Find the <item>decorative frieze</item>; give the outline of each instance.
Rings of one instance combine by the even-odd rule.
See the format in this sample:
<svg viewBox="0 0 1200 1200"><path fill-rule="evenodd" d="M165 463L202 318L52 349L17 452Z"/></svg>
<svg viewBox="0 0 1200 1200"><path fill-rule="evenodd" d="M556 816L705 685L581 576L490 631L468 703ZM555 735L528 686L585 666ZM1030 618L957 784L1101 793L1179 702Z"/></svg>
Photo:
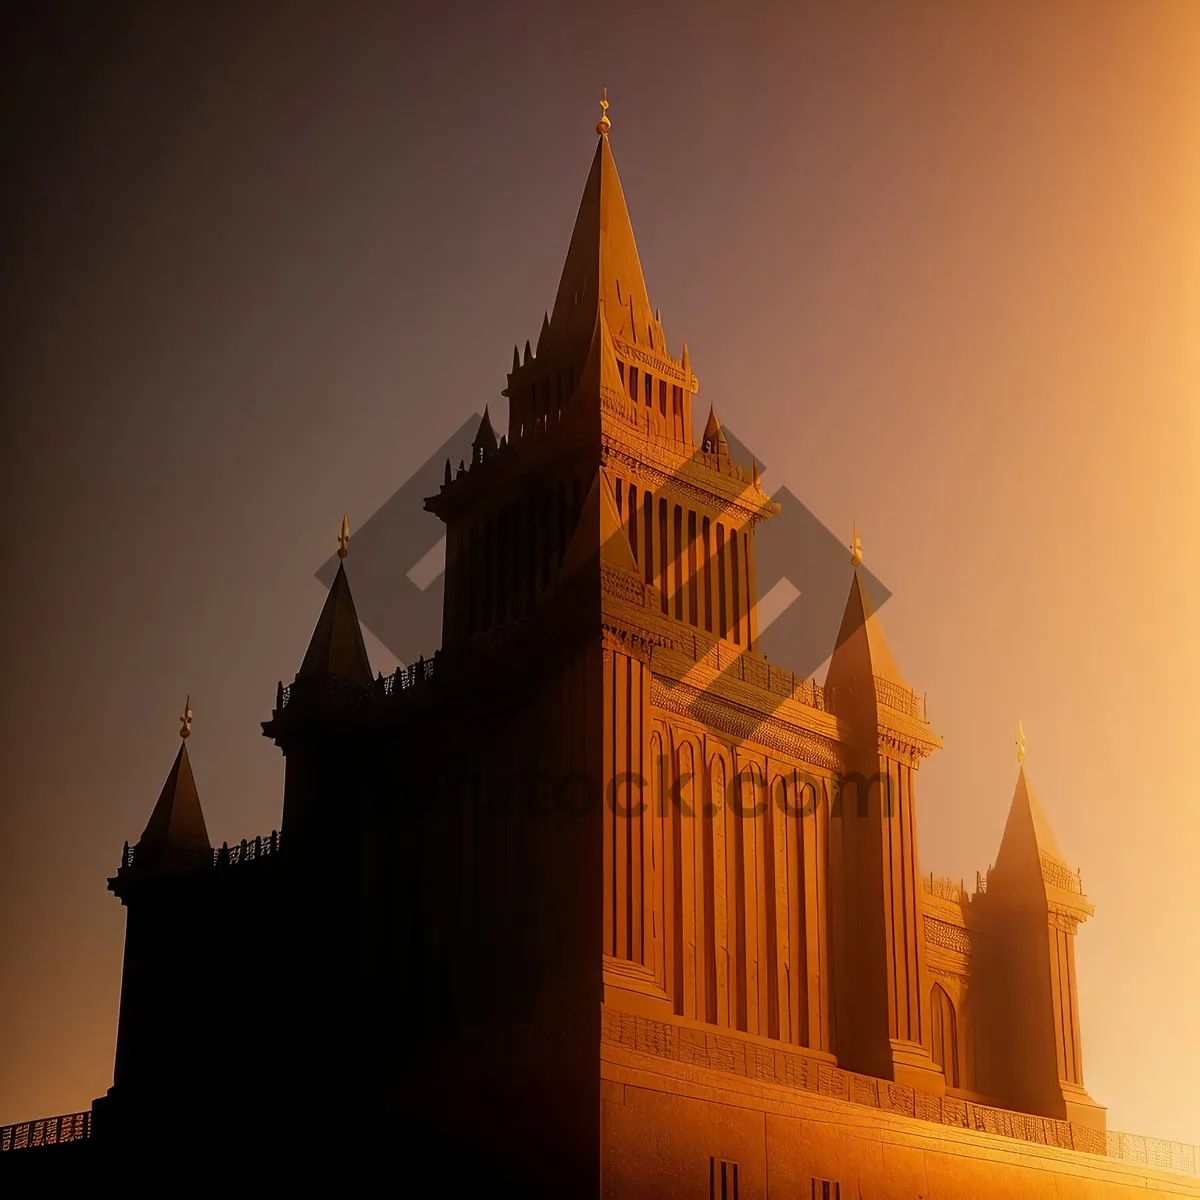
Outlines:
<svg viewBox="0 0 1200 1200"><path fill-rule="evenodd" d="M1079 1150L1102 1155L1106 1152L1105 1135L1099 1131L1057 1119L997 1109L842 1070L823 1058L780 1044L777 1048L720 1031L677 1025L607 1008L602 1009L602 1043L620 1049L801 1092L807 1092L903 1116L966 1129L972 1129L1059 1148Z"/></svg>
<svg viewBox="0 0 1200 1200"><path fill-rule="evenodd" d="M971 934L964 928L926 915L924 923L925 935L927 944L956 952L965 956L971 954L973 948Z"/></svg>
<svg viewBox="0 0 1200 1200"><path fill-rule="evenodd" d="M660 711L688 717L739 740L752 741L792 759L832 771L841 771L844 765L834 740L780 719L777 715L769 715L749 709L686 684L655 675L652 682L651 701Z"/></svg>

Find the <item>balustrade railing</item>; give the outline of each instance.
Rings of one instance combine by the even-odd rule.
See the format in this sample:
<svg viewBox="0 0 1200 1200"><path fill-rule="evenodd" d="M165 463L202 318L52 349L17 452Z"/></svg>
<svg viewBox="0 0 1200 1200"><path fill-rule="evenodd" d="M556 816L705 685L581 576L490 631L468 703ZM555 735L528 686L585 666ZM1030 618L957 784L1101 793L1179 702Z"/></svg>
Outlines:
<svg viewBox="0 0 1200 1200"><path fill-rule="evenodd" d="M0 1126L0 1152L75 1142L88 1138L91 1132L91 1111L87 1111Z"/></svg>
<svg viewBox="0 0 1200 1200"><path fill-rule="evenodd" d="M252 840L245 839L231 847L225 842L220 849L213 850L213 865L217 867L226 866L234 866L255 861L278 853L281 845L281 834L274 830L268 838L256 837Z"/></svg>
<svg viewBox="0 0 1200 1200"><path fill-rule="evenodd" d="M1052 885L1082 896L1082 883L1078 872L1074 871L1044 852L1040 854L1043 880Z"/></svg>
<svg viewBox="0 0 1200 1200"><path fill-rule="evenodd" d="M741 680L820 711L827 711L825 689L813 679L798 676L790 670L776 666L763 658L698 632L692 630L689 635L675 639L675 647L692 658L695 663L704 663L728 678Z"/></svg>
<svg viewBox="0 0 1200 1200"><path fill-rule="evenodd" d="M212 863L213 867L232 866L252 862L279 853L282 837L278 831L273 830L269 837L258 836L251 840L245 839L231 847L225 842L220 849L212 849ZM127 869L134 864L136 847L126 843L122 852L119 870Z"/></svg>
<svg viewBox="0 0 1200 1200"><path fill-rule="evenodd" d="M960 903L967 899L967 894L963 883L944 876L937 876L931 873L928 877L921 877L925 891L932 896Z"/></svg>
<svg viewBox="0 0 1200 1200"><path fill-rule="evenodd" d="M385 677L380 673L369 690L332 676L325 679L298 681L285 686L281 680L277 686L276 711L283 711L291 704L297 693L296 688L307 683L315 683L327 689L344 692L352 698L374 695L393 696L431 678L434 674L437 654L428 660L422 657L415 662L397 668L391 675Z"/></svg>
<svg viewBox="0 0 1200 1200"><path fill-rule="evenodd" d="M1200 1177L1200 1145L1175 1142L1163 1139L1109 1130L1106 1135L1107 1156L1119 1160Z"/></svg>

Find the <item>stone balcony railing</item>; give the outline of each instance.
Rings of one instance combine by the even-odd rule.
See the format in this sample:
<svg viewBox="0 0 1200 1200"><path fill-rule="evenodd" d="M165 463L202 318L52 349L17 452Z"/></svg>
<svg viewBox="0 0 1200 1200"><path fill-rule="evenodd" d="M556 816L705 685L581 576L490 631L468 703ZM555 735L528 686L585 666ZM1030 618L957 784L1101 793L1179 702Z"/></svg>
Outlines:
<svg viewBox="0 0 1200 1200"><path fill-rule="evenodd" d="M226 842L219 848L212 850L212 866L217 867L235 866L260 860L274 854L278 854L281 846L282 836L278 831L273 830L269 837L256 837L251 840L245 839L231 847ZM126 843L123 849L119 866L119 872L132 867L135 857L136 847Z"/></svg>
<svg viewBox="0 0 1200 1200"><path fill-rule="evenodd" d="M957 903L967 902L968 894L962 881L955 881L949 877L935 875L931 873L928 877L922 876L922 883L925 892L934 897Z"/></svg>
<svg viewBox="0 0 1200 1200"><path fill-rule="evenodd" d="M58 1145L88 1138L91 1132L91 1111L75 1113L0 1126L0 1152L21 1149Z"/></svg>
<svg viewBox="0 0 1200 1200"><path fill-rule="evenodd" d="M1049 884L1078 895L1083 895L1081 879L1078 872L1072 871L1064 864L1042 851L1040 856L1043 879Z"/></svg>
<svg viewBox="0 0 1200 1200"><path fill-rule="evenodd" d="M1151 1137L1118 1132L1109 1130L1106 1135L1106 1151L1108 1157L1192 1176L1200 1178L1200 1145L1182 1143Z"/></svg>
<svg viewBox="0 0 1200 1200"><path fill-rule="evenodd" d="M896 1085L846 1072L814 1059L810 1070L805 1070L806 1063L795 1066L779 1080L777 1069L765 1072L770 1080L935 1122L1005 1134L1012 1137L1102 1154L1109 1158L1200 1178L1200 1145L1112 1131L1103 1136L1063 1122L992 1109L961 1100L930 1097ZM91 1111L86 1111L0 1126L0 1152L78 1142L91 1136ZM646 1043L635 1034L636 1022L606 1012L606 1040L646 1051ZM693 1061L704 1057L708 1039L692 1034L692 1054L667 1055ZM764 1076L760 1064L753 1070L745 1069L747 1075ZM653 1053L661 1052L657 1041Z"/></svg>

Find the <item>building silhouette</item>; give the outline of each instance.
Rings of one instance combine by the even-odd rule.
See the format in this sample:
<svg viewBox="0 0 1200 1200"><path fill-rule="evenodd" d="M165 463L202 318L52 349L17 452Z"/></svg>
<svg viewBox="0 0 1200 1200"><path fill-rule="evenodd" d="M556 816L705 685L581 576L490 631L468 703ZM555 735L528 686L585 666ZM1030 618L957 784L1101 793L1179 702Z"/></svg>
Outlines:
<svg viewBox="0 0 1200 1200"><path fill-rule="evenodd" d="M648 294L611 150L607 104L552 311L508 373L509 431L499 437L486 412L471 451L425 505L444 522L447 548L442 646L385 680L370 669L346 569L346 549L298 671L262 727L287 762L280 831L233 848L212 846L184 738L146 827L108 884L128 912L113 1088L92 1109L88 1151L131 1158L153 1146L183 1162L264 1151L302 1171L319 1162L383 1163L420 1193L422 1179L488 1194L717 1197L1008 1196L1127 1196L1134 1187L1200 1196L1200 1186L1106 1155L1105 1111L1085 1090L1073 941L1092 909L1056 843L1021 760L996 864L969 889L923 872L917 848L917 768L939 745L920 698L901 675L872 604L857 534L848 553L848 596L823 687L760 656L754 529L776 513L753 464L735 462L715 411L695 443L692 406L698 390L686 343L674 358Z"/></svg>

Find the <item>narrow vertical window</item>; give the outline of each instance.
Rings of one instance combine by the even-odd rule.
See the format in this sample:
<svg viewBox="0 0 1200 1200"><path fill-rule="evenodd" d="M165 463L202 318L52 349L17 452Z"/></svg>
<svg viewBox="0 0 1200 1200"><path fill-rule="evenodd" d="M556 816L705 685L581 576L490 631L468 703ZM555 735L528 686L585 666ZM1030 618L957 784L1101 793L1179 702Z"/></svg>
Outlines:
<svg viewBox="0 0 1200 1200"><path fill-rule="evenodd" d="M661 610L664 614L668 614L668 594L669 586L668 557L668 508L666 499L662 497L659 501L659 582L661 597Z"/></svg>
<svg viewBox="0 0 1200 1200"><path fill-rule="evenodd" d="M632 400L636 403L639 398L638 392L639 374L638 369L630 365L628 373L629 379L629 393Z"/></svg>
<svg viewBox="0 0 1200 1200"><path fill-rule="evenodd" d="M725 558L724 527L719 521L716 525L716 548L718 583L718 636L724 638L728 636L728 631L726 601L726 581Z"/></svg>
<svg viewBox="0 0 1200 1200"><path fill-rule="evenodd" d="M748 650L752 648L753 631L752 624L752 612L756 598L753 592L751 582L751 555L749 545L749 532L744 532L742 536L743 554L744 590L746 614L746 645Z"/></svg>
<svg viewBox="0 0 1200 1200"><path fill-rule="evenodd" d="M619 476L615 481L614 487L616 508L619 516L623 514L623 484L622 480Z"/></svg>
<svg viewBox="0 0 1200 1200"><path fill-rule="evenodd" d="M674 509L673 530L673 582L674 615L677 620L683 620L683 605L684 595L682 574L683 570L683 511L680 505L675 505Z"/></svg>
<svg viewBox="0 0 1200 1200"><path fill-rule="evenodd" d="M639 560L639 553L637 493L637 488L631 483L628 493L628 522L631 551L636 564Z"/></svg>
<svg viewBox="0 0 1200 1200"><path fill-rule="evenodd" d="M696 538L697 532L695 511L688 511L688 536L687 541L688 563L688 621L693 626L698 625L698 608L697 551Z"/></svg>
<svg viewBox="0 0 1200 1200"><path fill-rule="evenodd" d="M644 566L645 582L652 585L654 581L654 524L653 497L647 490L643 495L644 533L644 549L645 557Z"/></svg>
<svg viewBox="0 0 1200 1200"><path fill-rule="evenodd" d="M710 1158L710 1200L738 1200L738 1165L732 1162L715 1158Z"/></svg>
<svg viewBox="0 0 1200 1200"><path fill-rule="evenodd" d="M659 381L659 405L660 415L665 418L666 414L667 386L667 381L664 379Z"/></svg>
<svg viewBox="0 0 1200 1200"><path fill-rule="evenodd" d="M713 629L712 586L712 554L710 520L705 516L702 520L702 544L701 549L703 576L704 606L704 627L706 631L711 633Z"/></svg>
<svg viewBox="0 0 1200 1200"><path fill-rule="evenodd" d="M740 579L737 531L730 531L729 544L732 585L732 638L735 643L741 643L741 630Z"/></svg>
<svg viewBox="0 0 1200 1200"><path fill-rule="evenodd" d="M645 404L647 408L652 408L652 400L653 378L647 371L644 375L644 388Z"/></svg>

